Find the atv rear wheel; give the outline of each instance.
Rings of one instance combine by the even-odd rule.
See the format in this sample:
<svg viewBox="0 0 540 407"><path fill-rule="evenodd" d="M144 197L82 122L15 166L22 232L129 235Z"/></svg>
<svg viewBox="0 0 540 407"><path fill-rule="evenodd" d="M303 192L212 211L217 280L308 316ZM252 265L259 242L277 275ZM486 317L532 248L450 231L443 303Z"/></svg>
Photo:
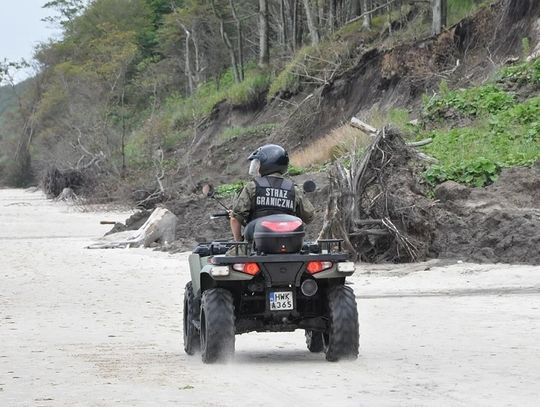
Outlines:
<svg viewBox="0 0 540 407"><path fill-rule="evenodd" d="M196 327L193 323L193 321L197 315L197 310L195 310L195 300L192 286L192 282L188 282L185 287L183 317L184 350L189 356L194 354L200 349L200 337Z"/></svg>
<svg viewBox="0 0 540 407"><path fill-rule="evenodd" d="M324 349L323 333L321 332L310 330L306 330L305 332L306 344L309 351L313 353L321 353Z"/></svg>
<svg viewBox="0 0 540 407"><path fill-rule="evenodd" d="M331 288L327 294L329 313L329 327L327 332L324 336L326 359L329 361L337 361L341 359L357 359L359 350L359 327L357 306L353 290L347 286L342 285Z"/></svg>
<svg viewBox="0 0 540 407"><path fill-rule="evenodd" d="M200 325L200 335L202 359L204 363L212 363L220 361L225 361L233 357L235 344L235 328L234 307L232 294L227 290L221 288L209 289L203 293L201 302Z"/></svg>

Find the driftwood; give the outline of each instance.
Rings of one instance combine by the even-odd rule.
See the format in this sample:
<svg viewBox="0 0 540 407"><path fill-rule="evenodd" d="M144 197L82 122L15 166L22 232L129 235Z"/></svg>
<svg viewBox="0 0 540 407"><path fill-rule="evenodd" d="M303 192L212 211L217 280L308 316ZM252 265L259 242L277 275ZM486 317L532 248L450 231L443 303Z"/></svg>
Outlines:
<svg viewBox="0 0 540 407"><path fill-rule="evenodd" d="M157 242L167 245L174 241L175 237L177 218L172 212L164 208L156 208L144 224L137 231L128 231L110 234L102 238L97 242L86 248L93 249L119 248L134 247L147 247Z"/></svg>
<svg viewBox="0 0 540 407"><path fill-rule="evenodd" d="M344 240L344 247L357 259L368 261L415 261L425 253L426 247L424 241L429 233L429 227L423 226L429 224L415 204L416 197L409 189L411 173L408 169L409 161L419 158L419 153L413 148L407 145L397 130L390 128L376 129L354 117L350 124L375 137L370 145L361 155L355 148L345 157L334 164L329 170L330 184L330 193L323 225L318 239L331 238L340 238ZM430 142L426 140L417 145L424 145Z"/></svg>
<svg viewBox="0 0 540 407"><path fill-rule="evenodd" d="M78 196L75 193L71 188L64 188L60 194L54 199L57 201L72 202L78 200Z"/></svg>

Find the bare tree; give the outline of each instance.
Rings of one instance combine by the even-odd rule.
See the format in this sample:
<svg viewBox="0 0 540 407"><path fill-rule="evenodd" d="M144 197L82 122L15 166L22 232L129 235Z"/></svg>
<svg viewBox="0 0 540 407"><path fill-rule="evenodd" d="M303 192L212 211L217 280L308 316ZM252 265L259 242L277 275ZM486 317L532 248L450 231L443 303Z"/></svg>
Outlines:
<svg viewBox="0 0 540 407"><path fill-rule="evenodd" d="M362 8L363 20L363 28L368 29L372 28L371 27L371 15L370 11L372 6L372 0L362 0L363 10Z"/></svg>
<svg viewBox="0 0 540 407"><path fill-rule="evenodd" d="M303 0L303 3L306 15L307 23L311 39L312 45L318 45L320 41L320 37L317 25L315 18L315 14L310 0Z"/></svg>
<svg viewBox="0 0 540 407"><path fill-rule="evenodd" d="M269 62L269 33L268 10L268 0L259 0L259 39L260 43L259 50L259 66L267 66Z"/></svg>
<svg viewBox="0 0 540 407"><path fill-rule="evenodd" d="M231 65L233 72L235 80L237 83L241 82L241 77L239 69L237 57L233 46L227 33L225 29L225 21L224 17L218 10L215 4L215 0L211 0L212 9L216 17L218 18L220 26L220 34L221 38L229 53L231 61Z"/></svg>
<svg viewBox="0 0 540 407"><path fill-rule="evenodd" d="M447 0L432 0L432 35L437 35L441 33L443 27L445 27L447 23Z"/></svg>

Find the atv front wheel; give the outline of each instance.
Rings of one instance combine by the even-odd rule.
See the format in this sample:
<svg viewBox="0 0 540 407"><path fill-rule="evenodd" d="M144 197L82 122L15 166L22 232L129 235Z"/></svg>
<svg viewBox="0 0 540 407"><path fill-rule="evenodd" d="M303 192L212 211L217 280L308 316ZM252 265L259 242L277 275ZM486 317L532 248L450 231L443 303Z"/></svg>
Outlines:
<svg viewBox="0 0 540 407"><path fill-rule="evenodd" d="M321 353L324 349L323 333L321 332L310 330L306 330L305 332L306 344L309 351L313 353Z"/></svg>
<svg viewBox="0 0 540 407"><path fill-rule="evenodd" d="M192 282L188 282L185 287L183 317L184 350L189 356L194 354L200 349L200 338L193 321L197 315L197 311L194 306L195 300L192 286Z"/></svg>
<svg viewBox="0 0 540 407"><path fill-rule="evenodd" d="M212 363L220 361L225 361L233 357L235 344L235 324L233 298L231 293L227 290L221 288L209 289L203 293L201 303L200 326L200 335L202 359L204 363Z"/></svg>
<svg viewBox="0 0 540 407"><path fill-rule="evenodd" d="M329 312L329 326L328 331L324 336L326 359L329 361L337 361L341 359L357 359L359 350L359 327L357 306L353 290L349 286L340 285L330 289L327 295Z"/></svg>

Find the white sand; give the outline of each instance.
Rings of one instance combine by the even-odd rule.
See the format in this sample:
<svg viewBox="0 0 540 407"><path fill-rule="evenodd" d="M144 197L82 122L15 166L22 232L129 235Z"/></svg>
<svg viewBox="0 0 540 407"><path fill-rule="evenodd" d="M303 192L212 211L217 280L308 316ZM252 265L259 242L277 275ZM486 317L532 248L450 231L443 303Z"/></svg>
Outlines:
<svg viewBox="0 0 540 407"><path fill-rule="evenodd" d="M361 335L361 355L356 362L328 363L321 354L310 354L305 348L303 332L280 334L253 334L237 336L236 362L225 366L203 365L199 357L189 357L183 353L181 328L183 287L189 278L185 255L172 255L141 249L113 250L84 250L91 239L104 233L108 227L99 225L100 220L124 220L126 214L80 213L64 205L44 200L42 194L0 189L0 407L35 406L315 406L538 406L540 398L540 267L524 266L453 264L434 262L404 266L362 266L352 280L359 304Z"/></svg>

